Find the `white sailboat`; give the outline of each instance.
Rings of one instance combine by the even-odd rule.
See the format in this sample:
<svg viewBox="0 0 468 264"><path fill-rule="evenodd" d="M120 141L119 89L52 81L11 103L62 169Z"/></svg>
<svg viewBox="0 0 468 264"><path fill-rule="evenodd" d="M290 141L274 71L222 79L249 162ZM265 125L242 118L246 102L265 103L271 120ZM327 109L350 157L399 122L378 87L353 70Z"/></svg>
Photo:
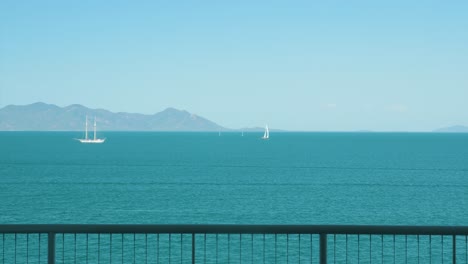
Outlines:
<svg viewBox="0 0 468 264"><path fill-rule="evenodd" d="M263 136L262 139L267 140L265 139L269 139L269 132L268 125L265 126L265 131Z"/></svg>
<svg viewBox="0 0 468 264"><path fill-rule="evenodd" d="M85 134L85 138L83 139L77 139L82 143L104 143L105 141L105 137L104 139L100 139L96 138L96 118L94 118L94 137L93 139L89 139L88 136L88 119L86 115L86 121Z"/></svg>

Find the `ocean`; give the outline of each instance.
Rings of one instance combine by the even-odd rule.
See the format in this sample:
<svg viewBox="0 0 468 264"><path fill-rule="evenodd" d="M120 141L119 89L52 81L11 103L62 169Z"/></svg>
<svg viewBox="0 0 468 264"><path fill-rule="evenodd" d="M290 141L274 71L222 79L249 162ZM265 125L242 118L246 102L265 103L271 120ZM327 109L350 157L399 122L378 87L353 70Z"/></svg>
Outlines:
<svg viewBox="0 0 468 264"><path fill-rule="evenodd" d="M108 138L104 144L82 144L73 139L82 137L82 132L0 132L0 224L32 223L37 224L67 223L73 224L323 224L416 225L467 225L468 219L468 134L412 133L271 133L269 140L261 140L262 133L210 133L156 132L101 132L100 136Z"/></svg>

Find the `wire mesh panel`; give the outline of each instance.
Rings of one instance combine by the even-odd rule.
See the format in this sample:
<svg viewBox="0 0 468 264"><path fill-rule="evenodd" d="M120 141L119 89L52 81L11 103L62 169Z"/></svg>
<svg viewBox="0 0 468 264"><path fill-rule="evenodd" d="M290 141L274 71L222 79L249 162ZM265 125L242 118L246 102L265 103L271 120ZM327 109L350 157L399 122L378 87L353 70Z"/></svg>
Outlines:
<svg viewBox="0 0 468 264"><path fill-rule="evenodd" d="M198 263L293 263L319 263L319 236L307 234L211 234L195 234L195 262Z"/></svg>
<svg viewBox="0 0 468 264"><path fill-rule="evenodd" d="M192 249L191 234L56 234L56 263L161 263L192 263L192 257L191 253Z"/></svg>
<svg viewBox="0 0 468 264"><path fill-rule="evenodd" d="M21 263L21 264L26 263L47 263L47 235L43 234L0 234L0 264Z"/></svg>
<svg viewBox="0 0 468 264"><path fill-rule="evenodd" d="M328 263L453 263L454 258L457 263L468 263L467 253L468 249L467 236L455 236L455 251L454 249L453 236L432 235L355 235L328 235Z"/></svg>

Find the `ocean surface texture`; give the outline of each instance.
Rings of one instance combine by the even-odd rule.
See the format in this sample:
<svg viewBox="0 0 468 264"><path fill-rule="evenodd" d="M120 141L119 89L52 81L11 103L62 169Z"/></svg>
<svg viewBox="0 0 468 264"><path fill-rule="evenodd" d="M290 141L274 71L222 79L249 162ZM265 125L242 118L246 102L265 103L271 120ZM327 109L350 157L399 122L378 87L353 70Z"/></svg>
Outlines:
<svg viewBox="0 0 468 264"><path fill-rule="evenodd" d="M261 140L262 133L201 133L141 133L101 132L108 140L103 144L82 144L72 139L83 136L78 132L0 132L0 223L131 223L216 224L380 224L403 225L467 225L468 218L468 134L406 133L272 133L270 140Z"/></svg>

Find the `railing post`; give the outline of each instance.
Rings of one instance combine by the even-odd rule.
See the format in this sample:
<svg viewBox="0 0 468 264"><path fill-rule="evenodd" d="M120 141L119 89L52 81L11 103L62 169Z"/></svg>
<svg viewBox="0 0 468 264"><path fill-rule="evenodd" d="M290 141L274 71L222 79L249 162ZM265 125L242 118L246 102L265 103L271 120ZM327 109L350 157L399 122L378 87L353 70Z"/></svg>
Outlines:
<svg viewBox="0 0 468 264"><path fill-rule="evenodd" d="M320 259L320 264L327 264L327 234L324 233L320 233L320 255L319 253Z"/></svg>
<svg viewBox="0 0 468 264"><path fill-rule="evenodd" d="M192 233L192 264L195 264L195 233Z"/></svg>
<svg viewBox="0 0 468 264"><path fill-rule="evenodd" d="M456 235L453 235L452 238L452 263L455 264L456 264Z"/></svg>
<svg viewBox="0 0 468 264"><path fill-rule="evenodd" d="M55 235L57 235L53 232L49 232L48 235L48 264L55 264Z"/></svg>

